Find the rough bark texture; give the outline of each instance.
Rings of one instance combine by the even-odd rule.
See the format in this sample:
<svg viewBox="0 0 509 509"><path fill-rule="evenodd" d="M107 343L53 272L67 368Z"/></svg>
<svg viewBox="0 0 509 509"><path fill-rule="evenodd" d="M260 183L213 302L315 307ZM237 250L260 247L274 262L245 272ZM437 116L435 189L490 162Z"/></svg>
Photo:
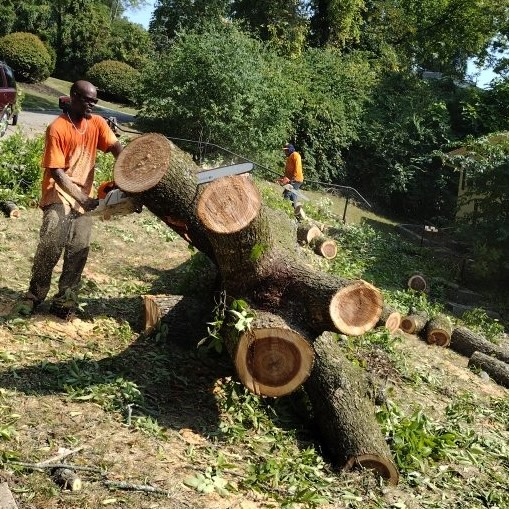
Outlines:
<svg viewBox="0 0 509 509"><path fill-rule="evenodd" d="M297 308L301 311L302 317L317 334L327 330L336 330L351 335L359 335L371 329L377 323L382 307L382 297L377 289L362 280L350 281L314 270L303 263L299 256L295 225L284 213L266 208L261 203L260 194L250 177L239 176L225 177L200 187L196 183L197 167L190 157L159 134L147 134L133 140L122 152L115 165L114 178L120 188L131 195L213 260L218 267L224 288L229 296L248 299L253 306L260 309ZM216 217L218 209L222 211L220 221ZM209 201L216 201L217 205L209 205Z"/></svg>
<svg viewBox="0 0 509 509"><path fill-rule="evenodd" d="M428 320L428 314L424 311L413 313L402 318L400 326L401 330L407 333L412 334L419 334L424 328Z"/></svg>
<svg viewBox="0 0 509 509"><path fill-rule="evenodd" d="M450 348L467 357L470 357L477 351L493 357L506 363L509 363L509 350L503 348L492 343L465 327L457 327L452 332L450 346Z"/></svg>
<svg viewBox="0 0 509 509"><path fill-rule="evenodd" d="M424 331L424 337L428 344L436 344L437 346L448 347L451 341L452 324L449 318L444 315L437 315L429 320L426 325Z"/></svg>
<svg viewBox="0 0 509 509"><path fill-rule="evenodd" d="M495 382L509 389L509 364L485 354L481 352L474 352L469 360L468 366L481 369L487 373Z"/></svg>
<svg viewBox="0 0 509 509"><path fill-rule="evenodd" d="M234 364L240 380L250 391L256 394L275 397L286 395L300 387L309 376L314 358L314 351L311 345L312 337L309 332L303 329L296 323L277 315L271 313L258 310L249 330L239 333L229 324L222 329L221 333Z"/></svg>
<svg viewBox="0 0 509 509"><path fill-rule="evenodd" d="M355 366L345 358L338 343L331 333L324 333L314 342L315 352L315 363L310 377L304 386L312 404L318 428L322 439L328 453L335 462L346 467L359 466L376 470L383 477L393 484L397 484L399 477L388 446L376 421L374 404L365 396L369 392L364 371Z"/></svg>

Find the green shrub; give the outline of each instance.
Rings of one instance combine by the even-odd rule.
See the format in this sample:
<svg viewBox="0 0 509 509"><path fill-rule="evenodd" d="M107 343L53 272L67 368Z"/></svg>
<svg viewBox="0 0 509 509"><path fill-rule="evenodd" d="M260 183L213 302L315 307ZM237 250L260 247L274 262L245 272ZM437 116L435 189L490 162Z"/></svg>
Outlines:
<svg viewBox="0 0 509 509"><path fill-rule="evenodd" d="M96 86L104 98L124 102L132 103L135 99L140 80L140 73L136 69L125 63L112 60L104 60L92 66L89 70L87 74L88 79Z"/></svg>
<svg viewBox="0 0 509 509"><path fill-rule="evenodd" d="M54 69L54 60L43 42L34 34L22 32L12 33L0 38L0 58L6 61L12 68L17 79L22 82L34 83L43 81L49 77Z"/></svg>

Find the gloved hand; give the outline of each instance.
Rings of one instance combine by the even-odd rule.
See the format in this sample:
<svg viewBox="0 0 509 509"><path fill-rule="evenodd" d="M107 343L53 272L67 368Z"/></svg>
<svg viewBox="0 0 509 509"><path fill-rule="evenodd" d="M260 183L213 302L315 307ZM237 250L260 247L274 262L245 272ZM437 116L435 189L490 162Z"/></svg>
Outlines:
<svg viewBox="0 0 509 509"><path fill-rule="evenodd" d="M282 177L278 179L277 180L277 181L279 184L284 186L285 185L290 183L290 179L289 179L286 177Z"/></svg>
<svg viewBox="0 0 509 509"><path fill-rule="evenodd" d="M99 204L99 200L94 198L88 198L82 205L83 209L87 212L92 210L96 208Z"/></svg>

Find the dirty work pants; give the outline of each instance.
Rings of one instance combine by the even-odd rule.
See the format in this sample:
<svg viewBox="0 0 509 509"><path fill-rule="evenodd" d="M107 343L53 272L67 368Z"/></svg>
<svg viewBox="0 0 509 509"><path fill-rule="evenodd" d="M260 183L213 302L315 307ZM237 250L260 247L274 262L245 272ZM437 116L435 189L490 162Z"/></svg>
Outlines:
<svg viewBox="0 0 509 509"><path fill-rule="evenodd" d="M50 289L52 273L63 251L64 255L62 272L58 284L58 292L54 299L64 299L67 290L77 292L83 270L88 257L92 224L92 218L78 213L71 209L69 205L59 203L49 205L43 208L43 220L40 231L40 240L35 254L28 296L37 303L45 299Z"/></svg>

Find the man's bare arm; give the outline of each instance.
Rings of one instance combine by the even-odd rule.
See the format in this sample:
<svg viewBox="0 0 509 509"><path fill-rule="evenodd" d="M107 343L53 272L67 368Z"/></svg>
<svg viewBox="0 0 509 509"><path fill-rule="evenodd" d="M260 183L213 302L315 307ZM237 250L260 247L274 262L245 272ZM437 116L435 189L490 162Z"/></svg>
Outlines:
<svg viewBox="0 0 509 509"><path fill-rule="evenodd" d="M81 204L85 211L91 210L97 207L98 204L98 200L90 197L81 191L81 189L68 177L63 169L58 168L56 169L51 169L51 175L60 188Z"/></svg>
<svg viewBox="0 0 509 509"><path fill-rule="evenodd" d="M108 152L112 154L115 158L116 159L122 150L123 148L121 144L118 141L108 149Z"/></svg>

